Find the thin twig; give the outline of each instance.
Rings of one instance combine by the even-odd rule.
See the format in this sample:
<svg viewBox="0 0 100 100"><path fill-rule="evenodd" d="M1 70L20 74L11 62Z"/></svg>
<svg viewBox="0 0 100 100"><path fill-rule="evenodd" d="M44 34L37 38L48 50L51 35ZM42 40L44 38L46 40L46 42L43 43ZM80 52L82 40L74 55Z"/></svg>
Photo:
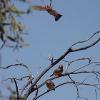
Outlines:
<svg viewBox="0 0 100 100"><path fill-rule="evenodd" d="M15 84L17 96L17 100L21 100L19 98L19 92L17 82L15 78L13 78Z"/></svg>
<svg viewBox="0 0 100 100"><path fill-rule="evenodd" d="M97 85L100 85L100 84L94 84L84 83L76 82L77 85L88 86L93 87L99 89L100 89L100 88L97 87ZM73 86L73 82L72 81L70 82L65 82L60 84L56 86L55 85L55 89L62 86L66 84L72 84ZM51 91L53 90L48 90L50 91L46 91L35 98L34 100L38 100L37 99ZM88 100L87 98L86 100Z"/></svg>
<svg viewBox="0 0 100 100"><path fill-rule="evenodd" d="M84 43L88 41L93 38L96 34L100 33L100 31L95 31L97 32L94 32L92 36L89 36L91 37L86 40L82 41L80 41L75 43L70 47L72 47L78 44Z"/></svg>
<svg viewBox="0 0 100 100"><path fill-rule="evenodd" d="M20 63L18 64L13 64L6 67L0 67L0 69L7 69L11 67L15 67L19 66L20 67L21 66L27 69L31 75L31 72L29 68L27 67L29 66L24 65L26 64Z"/></svg>
<svg viewBox="0 0 100 100"><path fill-rule="evenodd" d="M34 98L32 99L35 100L36 96L37 98L38 92L38 88L36 84L36 93Z"/></svg>
<svg viewBox="0 0 100 100"><path fill-rule="evenodd" d="M67 61L68 63L68 67L67 65L66 72L67 72L69 67L70 67L71 64L81 60L88 60L88 63L91 63L92 60L88 57L87 58L83 57L81 58L79 58L71 61Z"/></svg>

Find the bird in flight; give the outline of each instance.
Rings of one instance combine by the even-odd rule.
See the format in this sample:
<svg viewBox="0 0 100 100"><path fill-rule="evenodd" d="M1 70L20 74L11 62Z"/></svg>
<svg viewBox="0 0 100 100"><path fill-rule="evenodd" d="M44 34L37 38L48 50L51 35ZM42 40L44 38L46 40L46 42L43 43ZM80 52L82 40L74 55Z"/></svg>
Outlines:
<svg viewBox="0 0 100 100"><path fill-rule="evenodd" d="M63 16L51 7L53 6L49 5L44 6L38 5L34 5L36 6L31 6L30 10L29 8L27 12L30 12L32 10L42 11L46 11L55 18L55 21L57 21Z"/></svg>

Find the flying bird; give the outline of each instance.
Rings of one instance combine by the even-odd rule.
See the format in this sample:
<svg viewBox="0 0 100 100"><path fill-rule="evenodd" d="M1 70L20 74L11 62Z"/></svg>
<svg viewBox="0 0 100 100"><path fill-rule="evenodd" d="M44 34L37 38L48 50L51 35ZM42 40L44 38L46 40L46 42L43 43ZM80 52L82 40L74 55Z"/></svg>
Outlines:
<svg viewBox="0 0 100 100"><path fill-rule="evenodd" d="M60 77L62 75L63 71L63 66L64 65L60 64L57 69L56 68L51 76L50 74L50 78L52 76Z"/></svg>
<svg viewBox="0 0 100 100"><path fill-rule="evenodd" d="M49 5L44 6L36 5L37 6L32 6L29 10L28 8L28 12L30 12L30 10L35 10L42 11L46 11L55 18L55 21L57 21L63 16L55 10Z"/></svg>
<svg viewBox="0 0 100 100"><path fill-rule="evenodd" d="M46 80L45 82L46 86L49 90L55 90L55 84L50 80Z"/></svg>

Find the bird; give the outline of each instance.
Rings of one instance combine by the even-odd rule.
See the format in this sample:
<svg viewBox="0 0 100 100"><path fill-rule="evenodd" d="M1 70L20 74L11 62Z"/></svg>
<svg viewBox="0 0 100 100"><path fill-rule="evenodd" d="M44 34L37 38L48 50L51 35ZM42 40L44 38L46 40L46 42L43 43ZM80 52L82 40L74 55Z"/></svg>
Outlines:
<svg viewBox="0 0 100 100"><path fill-rule="evenodd" d="M55 18L55 21L57 21L63 16L55 10L53 9L51 5L41 6L42 5L37 5L35 6L31 6L33 7L29 8L27 12L29 13L31 10L44 11L46 11Z"/></svg>
<svg viewBox="0 0 100 100"><path fill-rule="evenodd" d="M48 89L49 90L54 90L55 92L55 84L50 80L46 80L45 82L46 86Z"/></svg>
<svg viewBox="0 0 100 100"><path fill-rule="evenodd" d="M60 77L62 75L63 71L63 66L64 65L60 64L57 69L56 68L51 76L50 74L50 78L52 76Z"/></svg>
<svg viewBox="0 0 100 100"><path fill-rule="evenodd" d="M63 16L56 11L57 10L52 9L52 7L48 5L46 6L44 7L46 7L46 11L51 15L54 16L55 20L56 21L57 21Z"/></svg>

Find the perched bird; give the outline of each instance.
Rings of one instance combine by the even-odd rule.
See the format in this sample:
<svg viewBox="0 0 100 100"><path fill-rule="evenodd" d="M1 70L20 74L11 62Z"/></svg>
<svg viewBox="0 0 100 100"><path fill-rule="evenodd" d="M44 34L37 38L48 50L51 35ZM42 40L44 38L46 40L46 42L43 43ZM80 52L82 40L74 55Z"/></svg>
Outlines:
<svg viewBox="0 0 100 100"><path fill-rule="evenodd" d="M28 8L28 12L30 12L32 10L45 11L46 11L55 18L55 21L58 21L61 17L63 15L60 14L49 5L44 6L36 5L37 6L32 6L29 10Z"/></svg>
<svg viewBox="0 0 100 100"><path fill-rule="evenodd" d="M49 90L53 90L51 89L55 90L55 85L51 80L46 80L45 82L46 86Z"/></svg>
<svg viewBox="0 0 100 100"><path fill-rule="evenodd" d="M63 71L63 65L61 63L58 68L54 70L54 71L52 75L50 75L50 77L53 76L60 77L62 75Z"/></svg>

